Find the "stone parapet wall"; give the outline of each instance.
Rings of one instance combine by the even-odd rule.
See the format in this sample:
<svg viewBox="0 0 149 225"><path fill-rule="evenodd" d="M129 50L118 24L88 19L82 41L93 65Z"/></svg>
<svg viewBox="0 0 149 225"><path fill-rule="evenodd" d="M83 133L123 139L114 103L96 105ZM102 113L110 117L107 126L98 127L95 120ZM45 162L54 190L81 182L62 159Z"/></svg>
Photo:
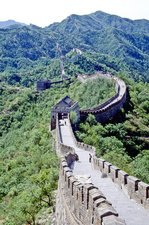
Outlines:
<svg viewBox="0 0 149 225"><path fill-rule="evenodd" d="M62 157L61 160L60 167L59 184L57 200L56 217L56 225L92 225L90 224L97 225L107 225L111 224L124 225L125 221L118 217L118 214L112 206L110 202L107 201L105 197L100 190L96 188L93 184L83 184L78 181L74 176L71 170L68 166L71 160L73 161L74 159L72 155L67 154L67 157Z"/></svg>
<svg viewBox="0 0 149 225"><path fill-rule="evenodd" d="M125 221L118 217L118 214L112 206L110 202L108 202L102 192L92 184L82 183L74 176L69 166L76 158L76 154L74 154L74 149L68 146L62 144L62 142L58 120L57 116L56 136L57 148L60 148L57 152L61 154L60 168L59 181L57 197L56 202L56 221L55 225L92 225L90 224L97 225L109 225L110 223L113 225L115 224L120 225L125 225ZM71 130L71 126L70 127Z"/></svg>
<svg viewBox="0 0 149 225"><path fill-rule="evenodd" d="M83 82L84 78L85 80L85 81L94 79L98 77L102 77L108 79L113 79L115 84L115 86L116 94L113 96L108 100L102 104L98 105L97 107L91 108L84 110L80 110L80 118L83 120L87 118L88 114L90 114L94 115L97 121L101 122L105 122L110 118L114 116L123 106L124 103L126 99L126 87L125 82L120 79L116 77L115 77L109 73L103 74L105 73L99 73L98 71L98 73L94 75L89 77L90 78L85 78L81 77L81 75L79 76L79 80ZM121 94L120 91L121 90L122 90L123 87L123 90Z"/></svg>
<svg viewBox="0 0 149 225"><path fill-rule="evenodd" d="M112 179L112 181L118 185L130 198L130 199L134 199L137 203L142 204L144 207L145 208L149 209L149 185L143 182L137 178L132 176L131 176L124 171L120 170L121 169L117 167L112 165L112 164L101 158L97 158L96 155L96 148L92 146L82 143L77 141L74 135L71 125L70 121L69 119L69 123L73 139L74 139L76 146L86 151L89 151L92 155L93 158L92 163L94 167L94 169L101 171L103 174Z"/></svg>
<svg viewBox="0 0 149 225"><path fill-rule="evenodd" d="M114 166L113 166L108 162L100 158L97 158L94 154L93 159L93 164L95 169L99 170L103 173L108 177L112 179L112 181L118 185L130 198L130 199L134 199L137 203L142 204L145 208L149 209L149 185L143 182L137 178L132 176L131 176L124 171L120 170L118 167Z"/></svg>
<svg viewBox="0 0 149 225"><path fill-rule="evenodd" d="M52 85L56 85L62 83L64 83L66 80L71 82L71 78L65 78L65 80L61 80L52 82L47 80L41 80L37 81L36 90L39 91L43 91L47 89L51 88Z"/></svg>

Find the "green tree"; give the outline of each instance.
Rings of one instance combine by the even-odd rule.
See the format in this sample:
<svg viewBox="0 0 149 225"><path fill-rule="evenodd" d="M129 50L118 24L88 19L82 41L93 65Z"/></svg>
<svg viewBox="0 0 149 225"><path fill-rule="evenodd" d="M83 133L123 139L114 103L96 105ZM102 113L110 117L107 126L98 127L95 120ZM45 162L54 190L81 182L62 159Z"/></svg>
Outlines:
<svg viewBox="0 0 149 225"><path fill-rule="evenodd" d="M76 124L78 120L77 113L75 111L71 111L70 114L70 119L72 123L72 124Z"/></svg>

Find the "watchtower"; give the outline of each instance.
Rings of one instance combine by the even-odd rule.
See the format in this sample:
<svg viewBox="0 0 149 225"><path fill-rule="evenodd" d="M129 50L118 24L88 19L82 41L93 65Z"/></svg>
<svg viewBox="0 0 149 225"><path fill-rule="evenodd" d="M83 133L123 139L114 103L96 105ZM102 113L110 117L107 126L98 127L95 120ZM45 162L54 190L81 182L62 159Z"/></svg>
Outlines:
<svg viewBox="0 0 149 225"><path fill-rule="evenodd" d="M50 88L51 84L51 82L47 80L40 80L38 81L37 82L37 88L36 86L37 91L42 91L47 89Z"/></svg>
<svg viewBox="0 0 149 225"><path fill-rule="evenodd" d="M79 107L78 102L73 102L72 99L67 96L66 96L63 98L57 103L52 107L51 112L51 130L55 129L56 127L56 116L58 113L58 118L61 119L66 118L68 117L68 113L72 112L70 111L74 111L76 112L78 121L80 120L80 118Z"/></svg>

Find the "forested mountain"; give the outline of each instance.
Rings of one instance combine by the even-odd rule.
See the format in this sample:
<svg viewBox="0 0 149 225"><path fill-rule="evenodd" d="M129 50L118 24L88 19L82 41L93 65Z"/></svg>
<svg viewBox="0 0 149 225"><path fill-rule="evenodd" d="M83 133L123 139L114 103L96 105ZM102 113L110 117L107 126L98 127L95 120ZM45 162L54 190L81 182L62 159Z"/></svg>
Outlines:
<svg viewBox="0 0 149 225"><path fill-rule="evenodd" d="M136 176L145 182L149 183L149 95L149 47L149 21L145 20L138 20L134 21L111 15L99 11L86 16L71 15L60 23L55 23L45 28L41 28L34 25L26 26L21 26L17 24L4 28L0 28L0 222L5 225L38 224L38 219L51 213L54 202L54 191L57 187L58 175L58 158L56 157L53 136L49 130L50 116L50 108L64 96L69 95L75 101L79 101L79 108L84 108L93 107L105 101L112 96L115 92L113 84L107 80L97 80L83 84L74 78L72 83L66 82L53 86L51 88L39 93L35 92L35 85L38 79L58 80L61 76L61 70L59 58L63 61L65 73L70 77L75 77L76 73L91 74L96 71L111 72L125 81L128 89L126 102L123 109L113 118L110 119L107 123L102 125L96 121L94 117L90 115L85 122L79 124L76 133L77 138L85 143L95 146L97 150L97 156L105 158L108 161L126 171L131 175Z"/></svg>
<svg viewBox="0 0 149 225"><path fill-rule="evenodd" d="M15 20L10 20L6 21L0 21L0 28L9 27L7 26L17 25L15 24L25 26L26 24L14 21Z"/></svg>
<svg viewBox="0 0 149 225"><path fill-rule="evenodd" d="M29 86L35 83L40 78L52 79L58 74L59 76L59 66L57 62L59 55L56 45L57 42L61 48L63 55L65 55L70 52L73 48L79 48L83 53L83 60L88 62L88 57L93 56L99 56L94 58L94 71L99 69L99 64L105 64L111 67L115 71L123 71L133 78L139 80L140 77L144 81L149 81L149 20L132 20L111 15L98 11L89 15L80 16L76 15L72 15L61 22L52 24L49 27L41 28L34 25L26 26L21 26L15 25L4 29L0 29L0 79L12 84L18 83L25 86ZM112 67L110 63L119 64L118 67ZM56 64L57 72L50 69L55 67ZM75 62L71 62L72 66L73 66Z"/></svg>
<svg viewBox="0 0 149 225"><path fill-rule="evenodd" d="M56 32L61 35L60 41L63 51L65 52L69 51L74 45L84 51L89 49L96 52L100 54L108 54L108 55L121 60L121 62L126 63L128 68L131 73L133 73L133 77L137 77L141 76L148 80L149 66L148 67L149 57L149 20L134 20L127 19L97 11L93 14L82 16L72 15L67 18L60 23L56 23L49 26L48 30Z"/></svg>

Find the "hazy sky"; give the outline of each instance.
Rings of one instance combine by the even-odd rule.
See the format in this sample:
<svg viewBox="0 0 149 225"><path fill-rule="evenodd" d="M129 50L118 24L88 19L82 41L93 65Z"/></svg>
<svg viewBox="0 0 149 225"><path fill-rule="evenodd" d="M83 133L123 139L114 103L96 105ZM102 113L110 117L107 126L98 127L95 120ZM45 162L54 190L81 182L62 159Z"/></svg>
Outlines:
<svg viewBox="0 0 149 225"><path fill-rule="evenodd" d="M54 22L59 22L64 19L68 16L72 14L80 14L78 15L88 14L100 10L112 14L118 15L122 17L126 17L132 19L140 19L144 18L149 20L149 0L0 0L0 21L4 21L10 19L11 19L28 24L32 23L33 24L44 27L49 25Z"/></svg>

